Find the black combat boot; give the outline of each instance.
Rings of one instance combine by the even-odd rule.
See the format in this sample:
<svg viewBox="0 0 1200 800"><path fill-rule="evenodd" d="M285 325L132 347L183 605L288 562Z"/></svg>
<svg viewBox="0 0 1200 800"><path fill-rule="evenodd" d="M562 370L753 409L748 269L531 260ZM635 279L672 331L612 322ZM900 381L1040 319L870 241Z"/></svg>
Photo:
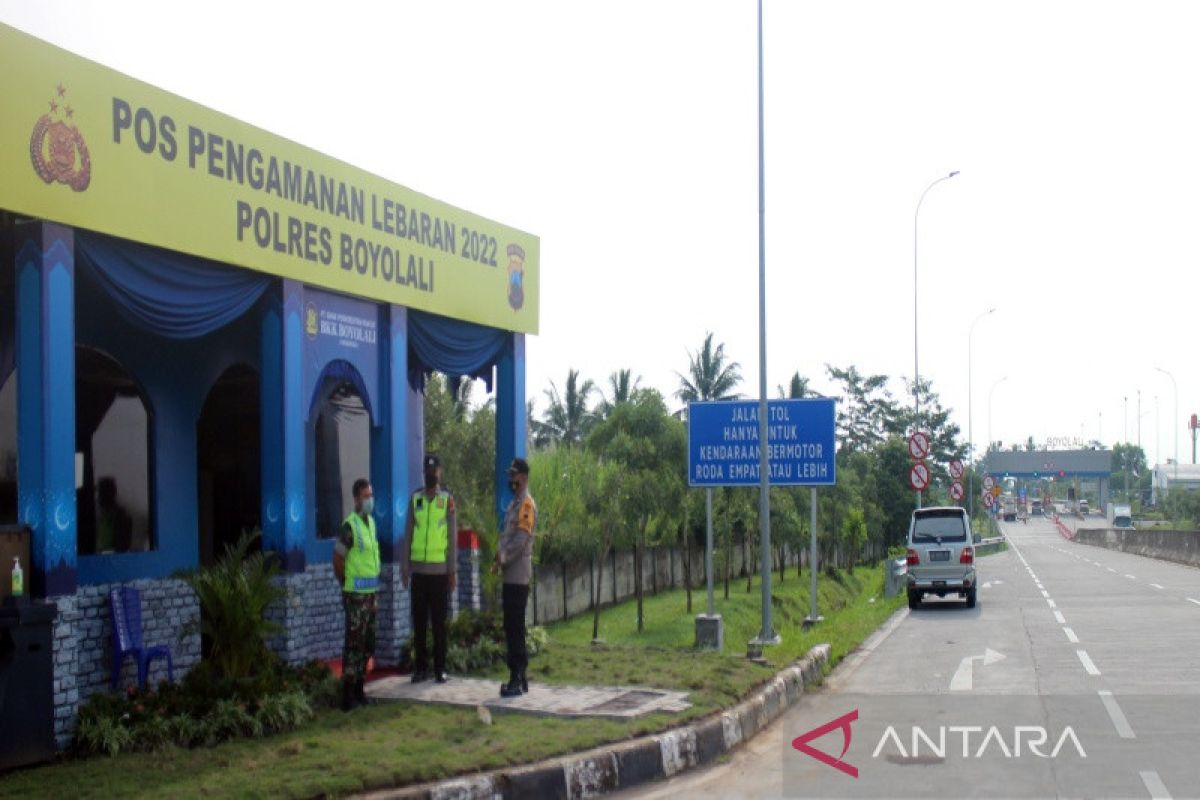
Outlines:
<svg viewBox="0 0 1200 800"><path fill-rule="evenodd" d="M522 693L529 693L529 686L526 674L526 668L521 668L519 676L520 685Z"/></svg>
<svg viewBox="0 0 1200 800"><path fill-rule="evenodd" d="M356 705L356 700L354 692L354 684L349 680L343 679L342 684L342 692L341 709L345 712L351 711Z"/></svg>
<svg viewBox="0 0 1200 800"><path fill-rule="evenodd" d="M500 696L506 698L520 696L522 692L520 676L515 672L511 672L509 682L500 686Z"/></svg>
<svg viewBox="0 0 1200 800"><path fill-rule="evenodd" d="M367 705L367 699L365 695L365 679L361 677L355 681L354 694L355 702L359 705Z"/></svg>

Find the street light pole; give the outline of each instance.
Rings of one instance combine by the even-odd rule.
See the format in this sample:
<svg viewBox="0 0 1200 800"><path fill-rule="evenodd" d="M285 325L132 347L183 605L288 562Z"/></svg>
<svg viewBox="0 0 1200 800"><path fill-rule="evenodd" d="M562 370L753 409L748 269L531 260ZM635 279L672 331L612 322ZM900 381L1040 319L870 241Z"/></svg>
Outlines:
<svg viewBox="0 0 1200 800"><path fill-rule="evenodd" d="M759 442L760 493L759 510L761 562L761 630L755 642L760 645L779 643L779 639L772 626L771 584L772 580L770 540L767 375L765 266L764 114L762 0L757 3L758 71L758 101L759 243L759 349L760 353Z"/></svg>
<svg viewBox="0 0 1200 800"><path fill-rule="evenodd" d="M969 483L968 496L969 516L973 518L974 506L974 466L973 455L974 451L973 434L972 396L973 386L973 344L972 339L975 326L979 321L995 312L994 307L978 315L972 322L969 328L968 345L968 422L969 429L968 436L968 461Z"/></svg>
<svg viewBox="0 0 1200 800"><path fill-rule="evenodd" d="M920 389L918 345L918 226L920 209L927 194L934 186L959 174L956 170L931 182L922 193L920 197L914 213L914 233L913 237L914 253L914 378L913 386L914 402L914 432L920 429ZM919 509L922 504L922 492L916 491L916 505Z"/></svg>
<svg viewBox="0 0 1200 800"><path fill-rule="evenodd" d="M992 397L997 386L1006 381L1007 379L1007 375L996 380L991 387L989 391L988 406L988 423L989 451L993 443L992 436Z"/></svg>
<svg viewBox="0 0 1200 800"><path fill-rule="evenodd" d="M1178 424L1179 420L1178 405L1178 391L1176 379L1172 373L1165 369L1155 366L1156 370L1165 374L1171 379L1174 391L1174 438L1175 442L1174 451L1174 481L1178 484L1178 466L1179 462L1178 453Z"/></svg>

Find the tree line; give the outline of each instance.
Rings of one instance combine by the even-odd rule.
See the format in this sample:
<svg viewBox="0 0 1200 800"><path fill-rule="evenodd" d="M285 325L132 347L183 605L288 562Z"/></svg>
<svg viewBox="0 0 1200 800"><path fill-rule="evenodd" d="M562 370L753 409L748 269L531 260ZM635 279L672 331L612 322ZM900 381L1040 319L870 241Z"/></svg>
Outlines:
<svg viewBox="0 0 1200 800"><path fill-rule="evenodd" d="M529 403L531 490L540 507L536 559L541 563L594 563L601 572L611 550L634 550L635 570L641 571L641 553L648 548L677 547L683 550L688 612L692 607L690 587L702 584L703 575L691 575L692 552L702 552L705 533L704 491L687 487L686 403L739 398L743 382L740 364L731 360L711 332L695 351L689 351L673 397L666 398L627 369L614 370L601 388L572 368L561 385L552 381L544 392L545 408L539 416ZM826 365L825 375L837 404L837 485L819 489L818 542L823 564L848 568L877 558L904 542L915 496L907 484L910 463L905 437L914 425L910 381L903 381L899 397L888 375L862 373L856 366ZM494 409L490 400L472 409L468 382L454 392L444 379L429 382L425 402L427 442L441 454L463 521L494 543ZM733 580L743 578L750 589L758 562L758 488L714 489L714 573L727 597ZM789 563L798 569L809 539L809 492L803 487L773 487L771 493L772 562L782 578ZM948 462L965 454L961 433L927 379L921 379L921 428L930 433L932 482L925 504L949 503ZM776 389L780 398L818 397L809 378L796 372ZM734 547L741 549L743 575L730 575ZM640 627L642 575L635 573Z"/></svg>

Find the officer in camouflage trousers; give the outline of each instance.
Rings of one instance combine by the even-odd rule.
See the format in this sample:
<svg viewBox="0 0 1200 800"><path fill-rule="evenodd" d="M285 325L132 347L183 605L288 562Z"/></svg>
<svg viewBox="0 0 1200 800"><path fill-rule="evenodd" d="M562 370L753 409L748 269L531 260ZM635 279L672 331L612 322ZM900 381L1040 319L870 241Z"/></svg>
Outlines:
<svg viewBox="0 0 1200 800"><path fill-rule="evenodd" d="M361 478L353 483L354 510L343 523L333 553L334 572L341 586L345 620L343 659L342 710L347 711L366 702L364 684L367 665L375 650L377 622L376 594L379 586L380 553L373 516L374 501L372 487L367 479Z"/></svg>

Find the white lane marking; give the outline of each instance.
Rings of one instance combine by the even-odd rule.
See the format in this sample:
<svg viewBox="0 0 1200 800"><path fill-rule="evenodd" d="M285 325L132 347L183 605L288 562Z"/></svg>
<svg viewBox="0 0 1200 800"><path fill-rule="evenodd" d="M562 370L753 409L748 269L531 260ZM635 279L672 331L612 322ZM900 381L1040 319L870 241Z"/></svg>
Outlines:
<svg viewBox="0 0 1200 800"><path fill-rule="evenodd" d="M1152 800L1171 800L1171 796L1157 772L1151 770L1149 771L1140 771L1139 774Z"/></svg>
<svg viewBox="0 0 1200 800"><path fill-rule="evenodd" d="M1107 569L1109 572L1116 573L1116 571L1114 568L1108 567Z"/></svg>
<svg viewBox="0 0 1200 800"><path fill-rule="evenodd" d="M1079 643L1079 640L1077 636L1070 627L1064 627L1063 629L1070 643L1075 644Z"/></svg>
<svg viewBox="0 0 1200 800"><path fill-rule="evenodd" d="M1044 588L1041 592L1044 598L1049 598L1049 594Z"/></svg>
<svg viewBox="0 0 1200 800"><path fill-rule="evenodd" d="M1076 651L1078 657L1088 674L1094 676L1100 676L1101 673L1085 650L1081 649Z"/></svg>
<svg viewBox="0 0 1200 800"><path fill-rule="evenodd" d="M1055 610L1054 613L1056 620L1059 624L1065 624L1065 618L1060 611Z"/></svg>
<svg viewBox="0 0 1200 800"><path fill-rule="evenodd" d="M1135 734L1130 725L1122 710L1113 696L1112 692L1107 690L1100 690L1099 695L1120 737L1126 739L1136 738Z"/></svg>
<svg viewBox="0 0 1200 800"><path fill-rule="evenodd" d="M1051 599L1047 599L1048 606L1052 609L1057 608L1056 603L1055 601Z"/></svg>
<svg viewBox="0 0 1200 800"><path fill-rule="evenodd" d="M950 691L971 691L973 687L973 666L976 661L980 661L985 666L1004 660L1006 656L989 648L985 648L985 653L981 655L971 656L963 658L952 679L950 686Z"/></svg>
<svg viewBox="0 0 1200 800"><path fill-rule="evenodd" d="M1125 577L1134 581L1137 577L1131 574L1125 574Z"/></svg>
<svg viewBox="0 0 1200 800"><path fill-rule="evenodd" d="M1154 588L1160 590L1164 588L1163 586L1155 583L1150 583L1149 585Z"/></svg>
<svg viewBox="0 0 1200 800"><path fill-rule="evenodd" d="M1195 599L1188 596L1187 600L1195 604L1200 605L1200 600Z"/></svg>

